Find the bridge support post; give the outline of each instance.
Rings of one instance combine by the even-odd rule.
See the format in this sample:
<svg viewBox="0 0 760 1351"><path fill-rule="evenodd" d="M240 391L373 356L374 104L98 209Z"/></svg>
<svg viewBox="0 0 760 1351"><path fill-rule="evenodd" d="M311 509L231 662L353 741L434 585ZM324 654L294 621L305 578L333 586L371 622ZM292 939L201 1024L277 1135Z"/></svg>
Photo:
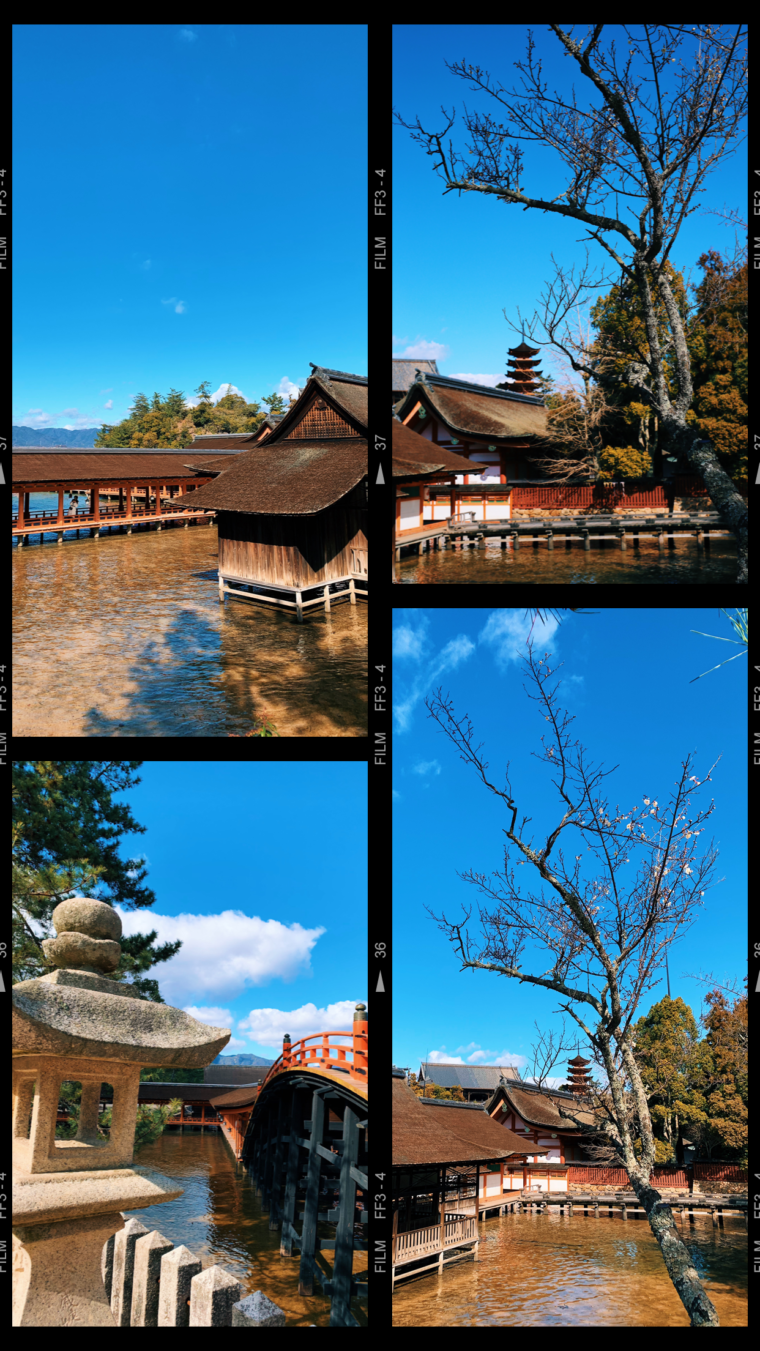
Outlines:
<svg viewBox="0 0 760 1351"><path fill-rule="evenodd" d="M313 1291L313 1281L312 1262L315 1254L318 1208L320 1171L320 1156L317 1149L321 1143L324 1127L325 1107L323 1090L316 1089L312 1096L311 1119L309 1125L309 1152L306 1173L307 1177L305 1203L301 1237L301 1258L298 1293L302 1295L311 1295Z"/></svg>
<svg viewBox="0 0 760 1351"><path fill-rule="evenodd" d="M282 1138L283 1134L284 1114L285 1106L284 1095L280 1092L279 1097L275 1140L272 1159L271 1176L270 1182L271 1194L269 1227L270 1231L279 1229L282 1219L280 1203L281 1195L283 1148Z"/></svg>
<svg viewBox="0 0 760 1351"><path fill-rule="evenodd" d="M299 1169L299 1138L305 1103L305 1095L299 1090L295 1090L292 1097L289 1136L290 1136L286 1168L280 1251L281 1255L292 1256L293 1232L293 1225L295 1217L297 1186Z"/></svg>

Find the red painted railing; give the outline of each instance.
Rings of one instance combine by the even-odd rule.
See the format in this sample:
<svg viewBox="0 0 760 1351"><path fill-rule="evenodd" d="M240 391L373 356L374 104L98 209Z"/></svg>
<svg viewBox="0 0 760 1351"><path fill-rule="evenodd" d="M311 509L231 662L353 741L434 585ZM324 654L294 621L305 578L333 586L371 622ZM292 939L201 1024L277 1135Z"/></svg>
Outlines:
<svg viewBox="0 0 760 1351"><path fill-rule="evenodd" d="M361 1078L366 1084L368 1071L367 1040L367 1023L356 1022L353 1031L328 1031L303 1038L293 1043L283 1042L283 1054L274 1062L262 1083L261 1088L276 1074L298 1068L305 1069L335 1069L347 1071L352 1075ZM331 1037L348 1039L350 1044L342 1045L330 1041Z"/></svg>

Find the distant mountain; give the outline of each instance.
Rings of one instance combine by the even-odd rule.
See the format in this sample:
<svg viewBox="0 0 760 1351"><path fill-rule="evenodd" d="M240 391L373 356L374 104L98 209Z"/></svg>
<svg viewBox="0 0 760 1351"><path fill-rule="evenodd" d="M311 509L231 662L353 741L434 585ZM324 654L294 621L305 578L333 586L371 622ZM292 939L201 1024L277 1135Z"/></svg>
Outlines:
<svg viewBox="0 0 760 1351"><path fill-rule="evenodd" d="M49 447L53 446L94 448L96 435L101 431L99 427L74 430L59 428L34 429L29 427L13 425L12 430L12 446Z"/></svg>
<svg viewBox="0 0 760 1351"><path fill-rule="evenodd" d="M275 1062L257 1056L252 1054L239 1054L237 1055L219 1055L211 1064L228 1065L239 1065L244 1066L248 1065L269 1066Z"/></svg>

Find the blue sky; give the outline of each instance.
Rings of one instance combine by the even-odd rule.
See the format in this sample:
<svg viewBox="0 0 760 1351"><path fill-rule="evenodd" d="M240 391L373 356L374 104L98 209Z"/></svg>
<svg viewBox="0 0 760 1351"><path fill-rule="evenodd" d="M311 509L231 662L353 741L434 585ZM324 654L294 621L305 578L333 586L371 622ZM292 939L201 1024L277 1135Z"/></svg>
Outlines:
<svg viewBox="0 0 760 1351"><path fill-rule="evenodd" d="M285 1031L293 1041L316 1032L351 1028L354 1004L366 1001L366 898L362 889L366 870L366 768L365 764L306 762L255 764L168 761L164 763L144 762L137 772L143 781L120 795L147 833L124 836L118 852L123 859L145 856L148 868L147 882L158 898L149 909L120 909L125 934L157 930L157 943L181 939L183 945L175 957L150 969L165 1000L211 1026L229 1026L233 1034L222 1055L250 1052L274 1060L281 1051ZM341 832L339 842L328 839L330 824L346 820L346 803L351 805L351 828Z"/></svg>
<svg viewBox="0 0 760 1351"><path fill-rule="evenodd" d="M503 308L512 322L531 317L546 283L554 274L551 254L563 266L581 268L588 257L593 269L613 262L599 244L582 242L586 227L571 219L499 203L488 194L452 192L443 197L444 181L432 170L434 162L394 118L394 280L393 356L435 357L440 373L493 385L505 378L508 348L519 344L520 335L504 321ZM507 122L506 107L446 68L445 61L479 65L507 89L521 89L521 74L513 63L526 60L528 25L403 24L394 27L393 104L405 121L413 123L418 114L424 129L441 131L454 105L458 119L448 136L462 155L469 139L462 120L465 104L470 114L489 114L498 122ZM696 261L709 248L722 252L734 248L734 228L712 212L737 208L742 218L746 211L746 145L741 143L737 153L723 160L708 177L697 210L684 223L670 257L677 269L692 270L691 281L697 284L704 276ZM534 25L535 57L543 62L542 77L551 90L569 96L574 82L579 108L589 107L588 83L547 25ZM524 187L527 195L551 199L567 188L564 165L553 150L529 141L520 143L524 153ZM614 38L618 52L627 52L627 38L621 26L607 25L601 37L603 49ZM551 347L541 348L542 373L558 376ZM690 61L691 42L687 39L681 51ZM609 291L607 286L592 294L592 301ZM581 37L586 26L579 25L574 36Z"/></svg>
<svg viewBox="0 0 760 1351"><path fill-rule="evenodd" d="M502 868L507 807L486 788L428 712L423 701L440 685L451 695L457 718L469 713L493 782L501 787L507 760L518 814L533 817L526 833L538 845L561 819L549 765L533 757L548 726L539 707L525 694L522 655L531 623L525 610L440 609L394 612L394 1061L416 1071L424 1058L479 1064L516 1064L526 1076L537 1021L542 1031L562 1029L556 994L490 972L462 972L452 947L423 906L458 920L464 904L486 903L477 888L456 876L471 868L483 875ZM736 639L728 619L715 609L609 610L537 621L533 633L538 657L547 652L561 682L557 702L575 717L569 733L583 744L593 765L619 769L601 785L611 804L628 811L646 797L666 803L688 752L695 752L693 774L699 778L719 759L709 782L693 793L691 814L716 802L701 843L713 839L719 851L714 886L707 890L694 926L669 949L671 997L681 996L699 1016L708 986L688 976L708 975L725 984L746 974L746 654L692 683L693 678L744 649L690 631ZM542 975L551 963L528 946L522 963L525 970ZM667 993L664 970L661 982L643 996L640 1015ZM581 881L591 881L600 871L591 854L581 865ZM564 1082L564 1058L554 1079ZM532 875L524 883L536 894Z"/></svg>
<svg viewBox="0 0 760 1351"><path fill-rule="evenodd" d="M251 400L304 387L311 363L366 375L366 25L300 24L275 25L43 24L13 26L15 357L13 424L75 428L119 423L136 393L192 392L206 379L218 397L227 383Z"/></svg>

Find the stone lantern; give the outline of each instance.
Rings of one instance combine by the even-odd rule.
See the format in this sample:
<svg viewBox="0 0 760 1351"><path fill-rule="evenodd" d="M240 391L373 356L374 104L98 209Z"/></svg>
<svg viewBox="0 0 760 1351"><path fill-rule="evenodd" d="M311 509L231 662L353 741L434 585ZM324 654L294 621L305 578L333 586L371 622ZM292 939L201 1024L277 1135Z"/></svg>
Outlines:
<svg viewBox="0 0 760 1351"><path fill-rule="evenodd" d="M57 968L43 977L13 985L13 1150L14 1326L117 1326L102 1283L101 1252L108 1239L125 1226L121 1212L175 1199L184 1190L155 1170L132 1164L141 1066L204 1067L212 1062L229 1040L230 1031L202 1024L181 1011L140 997L131 986L108 978L120 960L121 921L115 909L101 902L79 897L57 905L51 917L58 937L41 945ZM56 1141L55 1130L61 1084L67 1081L82 1083L80 1117L76 1138ZM108 1139L99 1137L97 1119L103 1083L113 1087L112 1122Z"/></svg>

